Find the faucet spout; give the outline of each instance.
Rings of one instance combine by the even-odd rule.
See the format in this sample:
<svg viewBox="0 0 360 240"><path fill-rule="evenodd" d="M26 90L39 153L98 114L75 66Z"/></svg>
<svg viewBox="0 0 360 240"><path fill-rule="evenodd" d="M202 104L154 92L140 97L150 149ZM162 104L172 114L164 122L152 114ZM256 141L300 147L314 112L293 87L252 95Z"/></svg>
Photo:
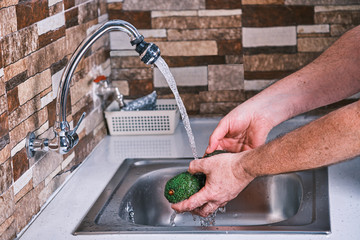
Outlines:
<svg viewBox="0 0 360 240"><path fill-rule="evenodd" d="M143 37L134 26L127 22L122 20L112 20L105 23L92 34L85 38L77 48L71 57L62 75L56 101L56 116L54 128L55 136L58 139L53 139L52 142L58 142L57 147L53 148L46 147L47 141L39 141L31 134L28 135L27 141L27 146L26 146L29 158L33 156L35 151L45 151L49 150L59 151L59 153L64 154L71 150L78 143L78 137L76 133L76 130L84 116L84 114L74 130L70 130L70 126L66 119L66 107L68 94L72 77L78 64L87 51L93 44L98 39L107 32L112 31L119 31L124 32L129 36L131 45L136 46L134 51L138 52L142 61L147 64L152 64L160 57L160 49L154 44L145 42Z"/></svg>

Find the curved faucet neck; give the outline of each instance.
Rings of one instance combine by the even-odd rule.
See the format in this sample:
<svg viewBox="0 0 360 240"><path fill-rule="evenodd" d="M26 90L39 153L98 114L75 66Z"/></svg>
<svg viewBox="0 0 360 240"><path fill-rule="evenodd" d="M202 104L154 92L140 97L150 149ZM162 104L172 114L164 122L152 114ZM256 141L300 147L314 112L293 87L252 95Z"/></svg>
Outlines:
<svg viewBox="0 0 360 240"><path fill-rule="evenodd" d="M62 75L60 83L60 87L57 94L56 107L56 120L54 128L56 132L65 131L70 131L68 122L66 120L66 108L67 98L69 90L71 79L75 71L75 70L81 59L94 42L107 32L116 30L117 31L121 31L127 33L130 38L132 45L138 44L142 42L144 38L143 37L134 26L127 22L122 20L112 20L107 22L103 25L91 35L84 39L73 54L68 63Z"/></svg>

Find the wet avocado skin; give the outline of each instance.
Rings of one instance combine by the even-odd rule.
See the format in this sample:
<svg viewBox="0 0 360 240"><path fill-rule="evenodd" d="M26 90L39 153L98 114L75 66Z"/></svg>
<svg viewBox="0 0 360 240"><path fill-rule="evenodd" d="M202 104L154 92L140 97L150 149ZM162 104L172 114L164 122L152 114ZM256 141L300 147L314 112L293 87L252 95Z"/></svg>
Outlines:
<svg viewBox="0 0 360 240"><path fill-rule="evenodd" d="M192 195L199 191L205 184L206 179L206 175L202 173L198 173L193 175L186 171L179 174L172 178L166 183L164 191L164 195L167 200L171 203L177 203L189 198ZM212 153L205 155L204 158L213 156L222 153L226 153L226 151L221 150L217 150Z"/></svg>

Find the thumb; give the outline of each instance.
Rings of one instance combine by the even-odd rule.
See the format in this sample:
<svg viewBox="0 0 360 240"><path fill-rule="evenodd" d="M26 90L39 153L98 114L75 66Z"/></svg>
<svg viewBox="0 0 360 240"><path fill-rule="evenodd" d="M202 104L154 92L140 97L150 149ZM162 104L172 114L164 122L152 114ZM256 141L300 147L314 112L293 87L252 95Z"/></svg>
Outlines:
<svg viewBox="0 0 360 240"><path fill-rule="evenodd" d="M213 152L218 148L220 140L222 140L227 133L228 132L223 131L223 129L218 126L213 132L210 137L209 140L209 144L205 152L208 154Z"/></svg>
<svg viewBox="0 0 360 240"><path fill-rule="evenodd" d="M192 174L199 173L209 174L208 173L207 168L204 163L207 160L203 159L197 159L190 162L188 172Z"/></svg>

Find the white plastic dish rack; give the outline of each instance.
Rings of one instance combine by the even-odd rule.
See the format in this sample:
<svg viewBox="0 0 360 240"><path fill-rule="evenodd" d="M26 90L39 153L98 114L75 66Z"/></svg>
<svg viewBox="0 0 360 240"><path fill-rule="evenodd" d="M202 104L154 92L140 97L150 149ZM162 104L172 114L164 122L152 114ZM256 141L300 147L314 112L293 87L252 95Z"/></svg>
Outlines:
<svg viewBox="0 0 360 240"><path fill-rule="evenodd" d="M157 99L156 106L156 110L124 111L120 111L118 105L116 101L112 102L105 110L105 116L109 129L110 135L140 135L163 134L173 134L179 122L180 116L178 108L175 99Z"/></svg>

